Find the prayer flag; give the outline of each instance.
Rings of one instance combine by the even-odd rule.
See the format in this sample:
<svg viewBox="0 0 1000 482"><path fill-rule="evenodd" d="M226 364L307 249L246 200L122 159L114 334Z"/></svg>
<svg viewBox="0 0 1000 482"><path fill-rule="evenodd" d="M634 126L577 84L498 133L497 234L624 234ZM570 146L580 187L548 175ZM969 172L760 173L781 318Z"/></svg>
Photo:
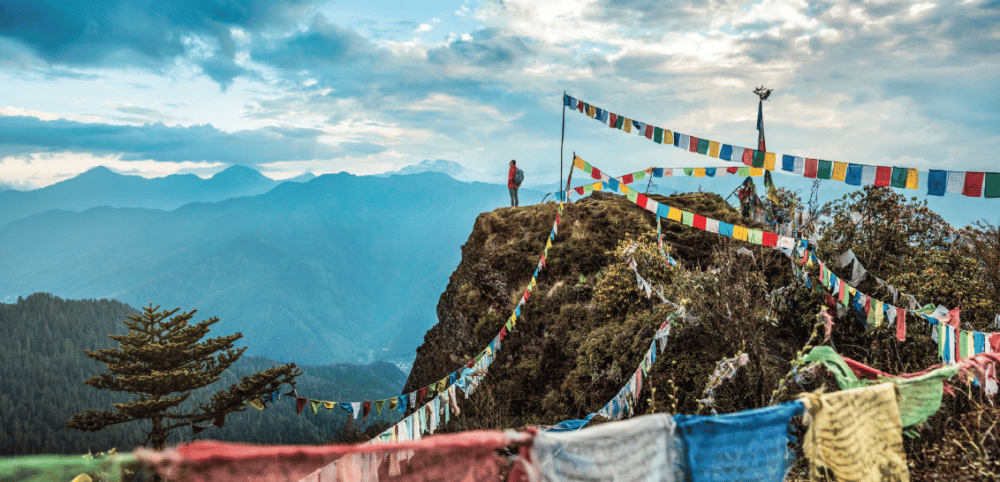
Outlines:
<svg viewBox="0 0 1000 482"><path fill-rule="evenodd" d="M874 185L884 187L890 186L891 180L892 168L888 166L876 166L876 177Z"/></svg>
<svg viewBox="0 0 1000 482"><path fill-rule="evenodd" d="M614 113L609 113L609 127L614 128L618 128L618 121L619 123L618 115Z"/></svg>
<svg viewBox="0 0 1000 482"><path fill-rule="evenodd" d="M764 168L764 161L765 153L755 149L752 153L751 166L757 168Z"/></svg>
<svg viewBox="0 0 1000 482"><path fill-rule="evenodd" d="M694 177L705 177L705 168L695 168L693 173Z"/></svg>
<svg viewBox="0 0 1000 482"><path fill-rule="evenodd" d="M753 166L753 156L755 151L751 149L744 149L743 154L742 162L747 166Z"/></svg>
<svg viewBox="0 0 1000 482"><path fill-rule="evenodd" d="M877 166L862 165L862 172L861 181L863 185L874 185L876 181L877 177Z"/></svg>
<svg viewBox="0 0 1000 482"><path fill-rule="evenodd" d="M737 175L741 177L747 177L751 175L751 171L749 167L740 167L739 169L738 167Z"/></svg>
<svg viewBox="0 0 1000 482"><path fill-rule="evenodd" d="M917 169L913 168L908 168L907 173L906 188L915 190L918 189L919 179L919 173Z"/></svg>
<svg viewBox="0 0 1000 482"><path fill-rule="evenodd" d="M657 216L670 219L670 213L672 209L669 205L658 203L657 210Z"/></svg>
<svg viewBox="0 0 1000 482"><path fill-rule="evenodd" d="M908 171L906 168L896 167L892 167L891 179L890 184L892 187L899 188L905 188L908 175Z"/></svg>
<svg viewBox="0 0 1000 482"><path fill-rule="evenodd" d="M794 157L786 154L782 158L782 171L793 172L794 168L795 159Z"/></svg>
<svg viewBox="0 0 1000 482"><path fill-rule="evenodd" d="M965 178L965 183L963 191L963 195L970 197L979 197L982 195L982 191L984 179L984 172L967 172Z"/></svg>
<svg viewBox="0 0 1000 482"><path fill-rule="evenodd" d="M832 179L843 182L845 180L847 172L848 164L843 162L835 161L833 163L833 171L831 176L831 180Z"/></svg>
<svg viewBox="0 0 1000 482"><path fill-rule="evenodd" d="M653 138L654 130L655 130L654 126L649 125L645 125L645 137L652 140Z"/></svg>
<svg viewBox="0 0 1000 482"><path fill-rule="evenodd" d="M963 193L965 182L965 177L966 173L963 171L949 171L947 179L946 192L959 194Z"/></svg>
<svg viewBox="0 0 1000 482"><path fill-rule="evenodd" d="M719 158L723 160L730 161L734 158L732 156L733 154L733 147L727 144L723 144L720 149Z"/></svg>
<svg viewBox="0 0 1000 482"><path fill-rule="evenodd" d="M863 167L864 166L852 163L848 165L847 173L845 179L845 183L849 185L853 185L858 186L862 184L862 175Z"/></svg>
<svg viewBox="0 0 1000 482"><path fill-rule="evenodd" d="M717 170L716 168L704 168L705 172L705 175L709 177L715 177Z"/></svg>
<svg viewBox="0 0 1000 482"><path fill-rule="evenodd" d="M816 159L812 159L806 158L805 163L804 176L808 178L817 178L818 163Z"/></svg>
<svg viewBox="0 0 1000 482"><path fill-rule="evenodd" d="M698 149L700 141L697 137L693 136L690 136L689 141L688 150L691 152L698 152Z"/></svg>
<svg viewBox="0 0 1000 482"><path fill-rule="evenodd" d="M622 130L627 133L631 133L632 126L633 124L631 119L625 118L624 118L622 122Z"/></svg>
<svg viewBox="0 0 1000 482"><path fill-rule="evenodd" d="M731 160L734 162L743 162L744 155L745 149L742 147L737 146L733 146L732 149Z"/></svg>
<svg viewBox="0 0 1000 482"><path fill-rule="evenodd" d="M718 230L719 229L718 233L725 236L732 237L734 230L734 225L732 224L720 221Z"/></svg>
<svg viewBox="0 0 1000 482"><path fill-rule="evenodd" d="M738 239L743 241L747 241L748 232L747 228L738 225L734 225L733 230L733 238Z"/></svg>
<svg viewBox="0 0 1000 482"><path fill-rule="evenodd" d="M991 173L985 173L984 190L984 198L996 198L1000 197L1000 173Z"/></svg>
<svg viewBox="0 0 1000 482"><path fill-rule="evenodd" d="M663 129L659 127L654 127L653 140L655 143L662 144L663 140Z"/></svg>
<svg viewBox="0 0 1000 482"><path fill-rule="evenodd" d="M720 150L721 144L716 141L710 141L708 153L709 156L715 158L719 158L720 154Z"/></svg>
<svg viewBox="0 0 1000 482"><path fill-rule="evenodd" d="M772 152L766 152L764 158L764 169L771 171L774 171L776 168L776 154Z"/></svg>
<svg viewBox="0 0 1000 482"><path fill-rule="evenodd" d="M677 208L671 207L669 212L667 218L678 222L682 222L682 215L683 211Z"/></svg>
<svg viewBox="0 0 1000 482"><path fill-rule="evenodd" d="M706 226L706 219L704 216L697 214L693 214L693 219L692 226L696 228L704 230Z"/></svg>
<svg viewBox="0 0 1000 482"><path fill-rule="evenodd" d="M830 179L832 176L832 161L826 160L817 160L817 178L822 179Z"/></svg>
<svg viewBox="0 0 1000 482"><path fill-rule="evenodd" d="M699 154L706 155L708 154L710 144L709 140L705 139L699 139L696 149Z"/></svg>
<svg viewBox="0 0 1000 482"><path fill-rule="evenodd" d="M688 135L680 134L680 137L679 142L677 147L678 147L685 150L689 150L691 137Z"/></svg>
<svg viewBox="0 0 1000 482"><path fill-rule="evenodd" d="M748 235L747 240L752 243L757 244L763 244L763 234L761 230L757 229L748 229Z"/></svg>
<svg viewBox="0 0 1000 482"><path fill-rule="evenodd" d="M750 168L750 176L753 177L758 177L762 176L764 171L763 168L752 167L754 168Z"/></svg>
<svg viewBox="0 0 1000 482"><path fill-rule="evenodd" d="M763 232L763 245L770 247L777 247L777 236L775 233L767 232Z"/></svg>
<svg viewBox="0 0 1000 482"><path fill-rule="evenodd" d="M691 226L693 225L693 213L686 211L682 211L682 222L684 225Z"/></svg>
<svg viewBox="0 0 1000 482"><path fill-rule="evenodd" d="M564 106L569 107L574 107L576 104L576 99L566 94L564 94Z"/></svg>

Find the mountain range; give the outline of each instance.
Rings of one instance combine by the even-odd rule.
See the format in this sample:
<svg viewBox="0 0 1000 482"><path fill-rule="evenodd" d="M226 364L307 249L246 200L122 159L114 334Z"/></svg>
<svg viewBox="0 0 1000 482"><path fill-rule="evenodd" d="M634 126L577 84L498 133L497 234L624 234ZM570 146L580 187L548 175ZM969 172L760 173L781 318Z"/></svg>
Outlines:
<svg viewBox="0 0 1000 482"><path fill-rule="evenodd" d="M51 187L17 194L35 196L31 204L22 199L21 214L8 209L7 219L48 205L61 207L7 222L0 229L0 302L37 292L49 292L66 298L110 298L135 306L151 304L199 310L198 317L220 317L218 332L243 332L251 354L297 363L368 362L387 359L407 369L426 330L436 322L435 305L461 255L460 248L479 213L510 204L506 186L456 181L445 174L430 172L381 178L340 173L320 176L305 183L277 183L248 168L231 168L201 182L184 175L145 180L98 169ZM182 202L184 196L157 195L155 186L189 182L189 191L161 190L212 197L269 189L265 193L213 202L190 202L169 211L163 207ZM70 210L93 202L137 206L160 203L158 208L98 206L75 212ZM525 205L541 200L542 193L522 189Z"/></svg>

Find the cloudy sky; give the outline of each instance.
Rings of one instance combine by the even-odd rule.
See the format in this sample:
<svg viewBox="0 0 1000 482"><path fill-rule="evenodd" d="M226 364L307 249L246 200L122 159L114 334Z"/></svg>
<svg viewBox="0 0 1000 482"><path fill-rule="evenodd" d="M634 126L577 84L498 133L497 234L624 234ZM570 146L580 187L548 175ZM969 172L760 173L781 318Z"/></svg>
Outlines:
<svg viewBox="0 0 1000 482"><path fill-rule="evenodd" d="M752 147L756 141L756 84L776 89L764 108L769 151L850 162L959 170L997 170L1000 139L1000 0L950 1L646 0L365 0L136 0L3 0L0 11L0 182L22 188L48 185L98 165L151 177L188 172L206 176L233 164L249 165L279 180L305 172L379 173L433 158L462 163L468 179L504 182L507 161L515 157L536 182L558 180L563 91L627 117L701 137ZM708 166L707 159L611 130L580 114L566 113L566 163L573 151L605 170L624 173L649 166Z"/></svg>

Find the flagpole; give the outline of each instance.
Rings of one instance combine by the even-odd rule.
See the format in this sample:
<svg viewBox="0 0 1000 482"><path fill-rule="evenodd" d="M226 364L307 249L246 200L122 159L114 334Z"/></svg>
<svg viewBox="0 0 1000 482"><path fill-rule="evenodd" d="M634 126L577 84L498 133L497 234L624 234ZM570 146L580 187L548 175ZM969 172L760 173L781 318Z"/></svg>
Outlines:
<svg viewBox="0 0 1000 482"><path fill-rule="evenodd" d="M563 174L563 157L565 133L565 123L566 101L566 91L564 90L562 117L562 125L560 149L560 179L559 183L560 197L560 201L564 202L566 199L562 186Z"/></svg>

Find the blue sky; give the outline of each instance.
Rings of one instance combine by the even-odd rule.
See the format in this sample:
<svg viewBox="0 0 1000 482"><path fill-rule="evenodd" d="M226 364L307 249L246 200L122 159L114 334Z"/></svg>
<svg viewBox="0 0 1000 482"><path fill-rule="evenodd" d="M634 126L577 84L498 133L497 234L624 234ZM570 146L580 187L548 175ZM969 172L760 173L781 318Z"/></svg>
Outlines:
<svg viewBox="0 0 1000 482"><path fill-rule="evenodd" d="M0 183L21 188L45 186L99 165L152 177L186 172L207 176L235 163L251 166L274 178L345 171L360 174L384 172L427 159L446 159L463 164L466 180L503 182L508 160L516 158L535 184L558 180L562 91L635 119L705 138L751 146L755 141L756 100L752 87L763 84L776 90L764 107L769 150L841 161L935 169L998 171L1000 146L1000 0L942 2L738 0L679 1L621 0L551 1L524 0L406 1L220 0L214 1L6 0L0 12ZM579 114L566 113L566 166L573 151L609 172L631 172L648 166L711 166L707 159L611 130Z"/></svg>

